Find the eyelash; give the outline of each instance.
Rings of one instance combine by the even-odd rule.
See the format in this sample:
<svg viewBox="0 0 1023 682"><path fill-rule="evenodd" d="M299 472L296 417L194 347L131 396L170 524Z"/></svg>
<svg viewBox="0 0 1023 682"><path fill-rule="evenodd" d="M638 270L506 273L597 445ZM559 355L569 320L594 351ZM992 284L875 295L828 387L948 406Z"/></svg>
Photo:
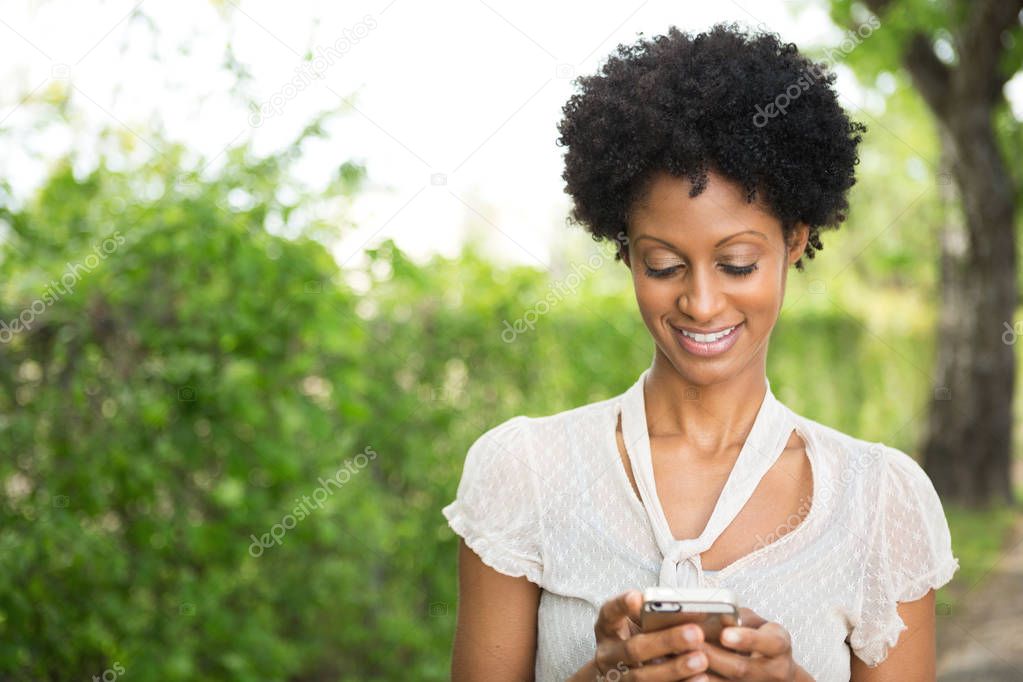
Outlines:
<svg viewBox="0 0 1023 682"><path fill-rule="evenodd" d="M735 277L745 277L750 275L758 269L757 263L751 265L739 267L724 265L723 267L728 274ZM675 272L681 266L674 266L659 270L655 270L646 265L646 274L651 277L658 278L666 278Z"/></svg>

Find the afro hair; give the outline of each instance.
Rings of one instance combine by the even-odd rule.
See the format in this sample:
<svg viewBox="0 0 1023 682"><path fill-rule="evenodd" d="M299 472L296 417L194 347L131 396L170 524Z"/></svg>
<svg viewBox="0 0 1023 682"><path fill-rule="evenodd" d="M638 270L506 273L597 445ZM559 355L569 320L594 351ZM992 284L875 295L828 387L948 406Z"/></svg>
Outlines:
<svg viewBox="0 0 1023 682"><path fill-rule="evenodd" d="M627 244L628 217L635 201L642 198L656 172L663 171L692 182L690 195L696 197L706 186L708 169L743 187L748 203L759 199L780 221L787 242L800 222L809 225L809 237L804 253L810 259L821 248L820 230L839 227L848 208L846 193L855 182L854 166L858 163L857 147L867 127L848 118L833 89L835 73L801 55L793 43L782 43L775 33L748 33L735 24L720 24L694 36L671 26L667 35L638 39L633 46L620 45L597 74L577 78L579 90L565 103L557 144L565 148L564 188L574 202L568 220L584 227L594 239L618 241L617 261ZM802 257L795 266L803 271Z"/></svg>

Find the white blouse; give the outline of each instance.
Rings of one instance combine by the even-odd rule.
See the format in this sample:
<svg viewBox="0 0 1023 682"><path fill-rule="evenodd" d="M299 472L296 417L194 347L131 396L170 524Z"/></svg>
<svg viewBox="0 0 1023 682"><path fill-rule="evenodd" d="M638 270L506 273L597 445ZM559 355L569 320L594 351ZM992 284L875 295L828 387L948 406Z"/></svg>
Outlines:
<svg viewBox="0 0 1023 682"><path fill-rule="evenodd" d="M620 396L543 417L516 416L484 433L469 449L455 500L442 510L451 528L492 568L510 576L524 576L542 588L539 608L535 675L537 682L563 681L595 656L594 624L601 604L622 592L654 585L721 586L735 591L740 603L768 620L779 622L791 633L794 659L820 682L849 682L850 650L871 666L882 662L906 626L897 613L897 602L911 601L948 582L958 567L940 500L922 468L904 452L885 445L860 440L796 414L775 398L765 377L766 395L704 532L697 538L676 540L671 533L654 483L643 391L649 368ZM733 520L782 451L793 429L803 438L814 477L810 511L794 529L764 539L756 550L715 572L702 570L700 556ZM626 449L643 502L637 499L621 461L615 433L619 413Z"/></svg>

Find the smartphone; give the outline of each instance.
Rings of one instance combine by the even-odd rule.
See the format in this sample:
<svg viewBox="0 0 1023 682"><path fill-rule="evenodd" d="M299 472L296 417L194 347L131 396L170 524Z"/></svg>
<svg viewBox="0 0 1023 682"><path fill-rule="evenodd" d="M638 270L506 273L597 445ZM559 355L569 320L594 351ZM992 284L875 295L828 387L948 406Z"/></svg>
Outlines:
<svg viewBox="0 0 1023 682"><path fill-rule="evenodd" d="M720 634L723 628L731 626L741 626L740 612L735 595L731 590L720 588L687 588L649 587L644 590L644 601L641 612L641 627L644 632L650 632L686 623L694 623L700 625L704 632L705 641L716 643L720 643Z"/></svg>

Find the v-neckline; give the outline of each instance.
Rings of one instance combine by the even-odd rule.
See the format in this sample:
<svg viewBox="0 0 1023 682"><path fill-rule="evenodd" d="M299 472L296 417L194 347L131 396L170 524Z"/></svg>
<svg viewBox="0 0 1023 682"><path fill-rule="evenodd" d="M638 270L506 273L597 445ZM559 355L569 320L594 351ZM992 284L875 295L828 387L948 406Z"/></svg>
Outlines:
<svg viewBox="0 0 1023 682"><path fill-rule="evenodd" d="M746 439L719 495L710 517L699 535L692 538L674 538L657 490L652 465L651 447L646 418L644 386L652 368L647 368L619 402L625 454L640 492L640 502L649 519L663 557L660 583L670 585L703 583L703 573L700 557L730 525L749 500L759 483L784 451L793 430L797 431L794 414L773 395L769 381L765 376L765 393ZM679 576L684 563L688 565L690 574ZM721 573L746 557L741 558L716 572ZM630 484L630 495L635 496Z"/></svg>

